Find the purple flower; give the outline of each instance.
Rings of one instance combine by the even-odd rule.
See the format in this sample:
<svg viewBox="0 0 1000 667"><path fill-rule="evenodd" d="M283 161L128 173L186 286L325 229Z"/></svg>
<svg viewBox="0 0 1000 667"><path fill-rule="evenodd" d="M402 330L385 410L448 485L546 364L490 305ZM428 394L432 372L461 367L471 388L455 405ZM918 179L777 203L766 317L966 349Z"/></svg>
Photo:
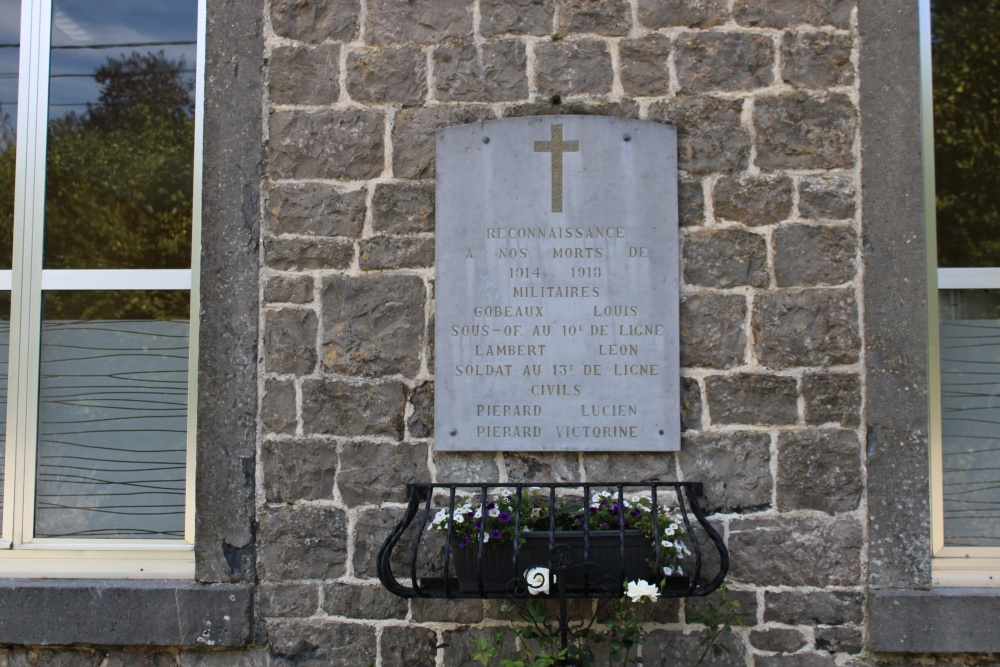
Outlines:
<svg viewBox="0 0 1000 667"><path fill-rule="evenodd" d="M628 513L632 516L635 517L639 517L641 513L639 509L638 508L634 508Z"/></svg>
<svg viewBox="0 0 1000 667"><path fill-rule="evenodd" d="M620 508L619 504L616 502L610 507L609 512L613 515L618 514Z"/></svg>
<svg viewBox="0 0 1000 667"><path fill-rule="evenodd" d="M498 540L502 539L502 534L500 530L498 529L493 529L490 533L490 539L493 539Z"/></svg>
<svg viewBox="0 0 1000 667"><path fill-rule="evenodd" d="M462 538L462 540L457 544L458 548L464 548L471 542L471 538L468 536L466 536Z"/></svg>
<svg viewBox="0 0 1000 667"><path fill-rule="evenodd" d="M595 514L598 512L598 508L594 506L589 507L590 514Z"/></svg>
<svg viewBox="0 0 1000 667"><path fill-rule="evenodd" d="M464 517L470 520L474 518L475 514L475 513L471 511L466 513L465 513Z"/></svg>
<svg viewBox="0 0 1000 667"><path fill-rule="evenodd" d="M601 529L606 529L610 526L606 523L600 523L598 527Z"/></svg>
<svg viewBox="0 0 1000 667"><path fill-rule="evenodd" d="M474 529L478 531L481 529L481 521L476 521L474 524Z"/></svg>
<svg viewBox="0 0 1000 667"><path fill-rule="evenodd" d="M501 510L497 518L500 523L505 523L510 521L511 517L510 513Z"/></svg>
<svg viewBox="0 0 1000 667"><path fill-rule="evenodd" d="M490 502L486 507L487 510L491 510L495 508L496 506L497 505L493 502Z"/></svg>

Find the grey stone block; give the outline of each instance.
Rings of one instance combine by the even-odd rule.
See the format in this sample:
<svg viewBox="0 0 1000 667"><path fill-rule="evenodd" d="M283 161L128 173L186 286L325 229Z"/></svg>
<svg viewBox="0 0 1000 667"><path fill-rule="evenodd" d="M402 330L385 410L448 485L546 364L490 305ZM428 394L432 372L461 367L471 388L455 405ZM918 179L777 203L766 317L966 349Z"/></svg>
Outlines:
<svg viewBox="0 0 1000 667"><path fill-rule="evenodd" d="M408 401L412 408L412 412L407 422L407 432L410 437L419 438L433 437L434 429L434 382L425 382L411 390Z"/></svg>
<svg viewBox="0 0 1000 667"><path fill-rule="evenodd" d="M808 2L802 2L798 0L736 0L733 9L735 19L740 24L758 27L783 28L796 26L804 24L820 26L827 25L847 29L854 4L853 0L812 0Z"/></svg>
<svg viewBox="0 0 1000 667"><path fill-rule="evenodd" d="M535 51L537 60L536 71L536 83L539 94L547 97L589 94L610 94L613 76L611 56L604 41L593 39L583 39L578 41L543 43L537 45Z"/></svg>
<svg viewBox="0 0 1000 667"><path fill-rule="evenodd" d="M258 613L265 617L308 617L314 615L319 608L319 586L314 583L282 582L265 582L258 587Z"/></svg>
<svg viewBox="0 0 1000 667"><path fill-rule="evenodd" d="M791 377L743 373L729 376L709 376L705 381L709 413L714 424L776 425L795 424L798 419L798 396L797 381Z"/></svg>
<svg viewBox="0 0 1000 667"><path fill-rule="evenodd" d="M499 469L494 456L485 456L481 453L445 452L435 451L434 458L436 470L436 481L443 483L479 482L494 482L499 479Z"/></svg>
<svg viewBox="0 0 1000 667"><path fill-rule="evenodd" d="M786 93L778 95L757 98L753 118L757 134L757 150L756 165L763 169L821 169L848 168L854 164L853 150L857 126L857 112L848 96L840 94L808 95L800 93Z"/></svg>
<svg viewBox="0 0 1000 667"><path fill-rule="evenodd" d="M338 468L337 445L332 442L317 440L267 440L262 443L262 458L264 489L266 501L291 503L300 500L333 499L334 481Z"/></svg>
<svg viewBox="0 0 1000 667"><path fill-rule="evenodd" d="M358 619L402 619L406 617L408 606L407 599L394 595L380 585L365 586L340 583L324 584L323 610L330 615Z"/></svg>
<svg viewBox="0 0 1000 667"><path fill-rule="evenodd" d="M346 191L331 185L312 183L285 183L274 186L269 192L268 209L270 231L275 234L285 234L358 237L363 227L366 209L366 193L364 189Z"/></svg>
<svg viewBox="0 0 1000 667"><path fill-rule="evenodd" d="M727 0L638 0L638 12L640 24L646 28L655 29L673 27L698 28L707 28L722 24L729 18Z"/></svg>
<svg viewBox="0 0 1000 667"><path fill-rule="evenodd" d="M296 393L293 381L268 379L264 385L264 393L261 403L261 415L264 433L291 434L295 432L297 424Z"/></svg>
<svg viewBox="0 0 1000 667"><path fill-rule="evenodd" d="M816 425L831 423L837 423L848 428L856 428L860 422L860 379L854 374L805 374L802 381L802 393L805 405L805 420L807 424Z"/></svg>
<svg viewBox="0 0 1000 667"><path fill-rule="evenodd" d="M427 482L431 479L427 464L428 448L426 444L392 443L348 442L341 446L339 471L337 483L343 501L349 506L355 506L397 500L402 489L409 483Z"/></svg>
<svg viewBox="0 0 1000 667"><path fill-rule="evenodd" d="M853 65L850 60L852 47L851 36L831 34L824 32L788 32L783 36L781 44L782 62L781 76L786 82L799 87L820 89L836 86L850 85L854 77Z"/></svg>
<svg viewBox="0 0 1000 667"><path fill-rule="evenodd" d="M778 475L777 502L780 510L809 509L832 513L853 511L858 505L862 491L861 446L856 432L836 429L813 429L809 430L781 433L778 438Z"/></svg>
<svg viewBox="0 0 1000 667"><path fill-rule="evenodd" d="M384 117L379 112L352 109L331 111L281 111L273 113L269 122L269 136L267 156L268 170L271 177L279 179L363 179L376 177L382 173L384 164L383 129Z"/></svg>
<svg viewBox="0 0 1000 667"><path fill-rule="evenodd" d="M421 49L412 47L394 47L388 48L349 52L347 58L347 72L346 85L348 93L354 101L364 103L387 104L416 104L425 100L427 93L427 76L426 57Z"/></svg>
<svg viewBox="0 0 1000 667"><path fill-rule="evenodd" d="M838 626L848 624L858 624L863 622L865 601L863 594L856 592L826 591L767 591L765 595L765 606L764 621L793 625L815 625Z"/></svg>
<svg viewBox="0 0 1000 667"><path fill-rule="evenodd" d="M823 650L834 653L858 654L864 649L864 638L861 629L854 627L830 627L828 628L816 628L815 633L815 642L817 650Z"/></svg>
<svg viewBox="0 0 1000 667"><path fill-rule="evenodd" d="M267 622L267 631L272 652L276 658L288 661L278 665L290 664L296 667L356 667L374 663L376 656L376 636L374 627L357 624L348 624L324 619L294 620L272 620Z"/></svg>
<svg viewBox="0 0 1000 667"><path fill-rule="evenodd" d="M643 647L643 664L658 665L682 665L697 659L705 649L698 643L707 631L696 631L686 634L678 631L658 630L648 632ZM747 649L742 640L736 635L723 633L718 640L730 650L726 653L715 655L710 651L702 663L706 667L728 667L745 664Z"/></svg>
<svg viewBox="0 0 1000 667"><path fill-rule="evenodd" d="M483 36L491 37L503 34L526 34L539 36L549 34L552 30L555 0L480 0L480 30Z"/></svg>
<svg viewBox="0 0 1000 667"><path fill-rule="evenodd" d="M688 430L696 430L701 428L702 424L702 398L700 388L695 378L681 377L681 384L680 405L681 413L681 428L682 432Z"/></svg>
<svg viewBox="0 0 1000 667"><path fill-rule="evenodd" d="M362 270L372 270L414 268L424 268L433 266L435 254L435 241L433 237L419 237L384 235L379 235L362 241L359 245L359 265Z"/></svg>
<svg viewBox="0 0 1000 667"><path fill-rule="evenodd" d="M354 533L353 572L355 577L374 579L377 575L376 566L378 553L391 532L402 518L402 510L378 508L373 510L358 512ZM406 585L411 585L408 577L410 570L411 554L409 541L404 537L399 547L394 550L391 563L393 572ZM430 564L418 556L418 565L437 565L437 563ZM410 535L418 528L411 525ZM403 490L400 486L396 491L400 495ZM418 569L418 576L424 576L422 572Z"/></svg>
<svg viewBox="0 0 1000 667"><path fill-rule="evenodd" d="M359 0L274 0L271 4L271 18L273 29L277 35L307 42L319 43L326 40L351 41L357 36L358 22Z"/></svg>
<svg viewBox="0 0 1000 667"><path fill-rule="evenodd" d="M558 0L560 8L560 33L565 34L596 34L612 36L619 36L627 34L629 27L629 16L630 12L628 0Z"/></svg>
<svg viewBox="0 0 1000 667"><path fill-rule="evenodd" d="M297 505L263 509L259 515L259 570L264 581L273 581L285 579L319 579L334 578L344 573L347 548L347 522L343 512L334 508Z"/></svg>
<svg viewBox="0 0 1000 667"><path fill-rule="evenodd" d="M684 478L704 483L705 493L704 504L709 511L742 512L770 507L773 484L770 468L770 435L761 433L700 433L684 435L680 458L680 466L684 473Z"/></svg>
<svg viewBox="0 0 1000 667"><path fill-rule="evenodd" d="M480 600L453 600L422 598L415 598L410 601L413 621L422 622L439 622L472 624L481 622L484 618L484 603ZM466 631L462 634L472 636L471 632Z"/></svg>
<svg viewBox="0 0 1000 667"><path fill-rule="evenodd" d="M848 227L831 227L810 225L790 224L776 230L773 239L774 243L776 283L780 287L802 285L837 285L851 281L855 277L858 241L854 230Z"/></svg>
<svg viewBox="0 0 1000 667"><path fill-rule="evenodd" d="M750 135L741 123L742 101L702 96L680 96L675 99L652 104L649 109L649 120L675 125L678 129L678 155L680 168L692 174L741 170L748 166L750 149Z"/></svg>
<svg viewBox="0 0 1000 667"><path fill-rule="evenodd" d="M384 435L400 439L403 434L403 415L406 397L406 385L393 381L376 384L357 384L340 380L310 379L303 382L302 415L304 429L307 434L317 434L351 436L367 436Z"/></svg>
<svg viewBox="0 0 1000 667"><path fill-rule="evenodd" d="M28 646L84 644L114 646L199 646L231 647L247 645L250 635L251 589L246 585L226 584L206 585L176 581L138 580L104 580L100 581L0 579L0 643Z"/></svg>
<svg viewBox="0 0 1000 667"><path fill-rule="evenodd" d="M703 183L699 180L682 177L679 180L678 202L680 226L694 226L704 224L705 220L705 204Z"/></svg>
<svg viewBox="0 0 1000 667"><path fill-rule="evenodd" d="M278 104L322 105L335 103L339 97L339 68L340 46L335 44L320 44L313 48L294 46L279 46L272 50L269 61L268 74L268 87L271 103Z"/></svg>
<svg viewBox="0 0 1000 667"><path fill-rule="evenodd" d="M738 604L737 615L745 626L753 626L757 624L758 606L756 593L753 591L729 589L727 597ZM688 623L693 622L690 615L695 614L704 615L708 610L710 605L718 604L718 593L705 597L690 597L685 600L685 611Z"/></svg>
<svg viewBox="0 0 1000 667"><path fill-rule="evenodd" d="M371 376L398 374L413 376L419 371L425 320L424 307L426 292L422 279L416 276L388 275L354 276L332 276L324 279L322 289L322 333L323 367L328 371L345 374Z"/></svg>
<svg viewBox="0 0 1000 667"><path fill-rule="evenodd" d="M754 34L729 32L721 33L687 33L678 38L674 48L677 76L681 90L695 92L750 90L770 85L774 79L774 44L768 36Z"/></svg>
<svg viewBox="0 0 1000 667"><path fill-rule="evenodd" d="M653 34L642 38L622 40L620 44L621 79L623 87L627 95L644 96L666 95L669 91L670 77L668 62L671 41L666 35Z"/></svg>
<svg viewBox="0 0 1000 667"><path fill-rule="evenodd" d="M855 198L856 194L854 184L847 177L803 177L799 184L799 208L801 216L808 219L849 219L854 217L856 212Z"/></svg>
<svg viewBox="0 0 1000 667"><path fill-rule="evenodd" d="M814 653L800 653L792 655L758 656L754 664L760 667L835 667L837 664L833 656Z"/></svg>
<svg viewBox="0 0 1000 667"><path fill-rule="evenodd" d="M354 243L348 239L313 237L265 237L264 242L265 264L270 268L281 271L304 271L330 269L343 269L350 266L354 258Z"/></svg>
<svg viewBox="0 0 1000 667"><path fill-rule="evenodd" d="M407 183L380 183L376 185L372 202L372 228L377 233L390 233L401 234L434 231L434 204L435 190L434 183Z"/></svg>
<svg viewBox="0 0 1000 667"><path fill-rule="evenodd" d="M493 102L523 100L528 97L527 59L524 43L519 40L503 40L498 42L479 45L468 43L440 46L434 50L434 69L435 95L438 100L446 102Z"/></svg>
<svg viewBox="0 0 1000 667"><path fill-rule="evenodd" d="M521 452L510 452L505 454L505 460L509 480L513 482L574 482L580 480L580 471L577 453L553 452L549 453Z"/></svg>
<svg viewBox="0 0 1000 667"><path fill-rule="evenodd" d="M739 286L767 287L771 282L767 263L767 245L763 236L740 228L722 228L695 232L684 236L682 247L684 282L691 285L724 289Z"/></svg>
<svg viewBox="0 0 1000 667"><path fill-rule="evenodd" d="M772 628L757 630L750 630L749 641L756 649L765 651L783 653L793 653L806 646L808 642L801 632L793 629Z"/></svg>
<svg viewBox="0 0 1000 667"><path fill-rule="evenodd" d="M316 369L317 359L316 347L318 320L315 311L293 308L266 311L264 327L264 365L268 372L280 374L309 375Z"/></svg>
<svg viewBox="0 0 1000 667"><path fill-rule="evenodd" d="M265 303L279 303L306 304L313 300L314 281L311 275L298 275L280 274L268 276L265 281L263 298Z"/></svg>
<svg viewBox="0 0 1000 667"><path fill-rule="evenodd" d="M436 664L437 644L437 633L433 630L417 627L405 627L389 626L383 630L381 638L381 667L409 667L428 666Z"/></svg>
<svg viewBox="0 0 1000 667"><path fill-rule="evenodd" d="M638 484L653 481L671 481L677 478L674 452L660 453L646 453L586 452L584 456L584 466L588 481L600 483L627 480Z"/></svg>
<svg viewBox="0 0 1000 667"><path fill-rule="evenodd" d="M684 295L680 305L680 358L682 367L728 368L741 365L745 359L746 343L745 327L747 315L746 299L741 295L705 293Z"/></svg>
<svg viewBox="0 0 1000 667"><path fill-rule="evenodd" d="M850 586L859 584L861 575L860 553L862 545L862 531L858 518L849 516L825 517L777 515L738 519L731 522L728 543L732 558L730 576L734 581L747 582L765 586Z"/></svg>
<svg viewBox="0 0 1000 667"><path fill-rule="evenodd" d="M269 650L258 648L235 651L181 651L178 656L180 667L274 667ZM126 662L120 667L133 667L134 663ZM112 663L106 667L119 667ZM171 667L176 663L170 662Z"/></svg>
<svg viewBox="0 0 1000 667"><path fill-rule="evenodd" d="M368 5L366 38L377 45L396 44L433 44L453 39L473 36L473 2L469 0L412 0L404 3L393 0L371 0Z"/></svg>
<svg viewBox="0 0 1000 667"><path fill-rule="evenodd" d="M764 175L740 175L738 176L724 176L717 181L713 195L715 214L716 218L744 223L749 226L770 225L786 219L792 214L794 182L786 176Z"/></svg>
<svg viewBox="0 0 1000 667"><path fill-rule="evenodd" d="M858 359L860 343L857 305L851 288L779 292L762 295L756 299L752 325L755 353L762 364L772 368L784 368L798 366L820 366L855 363Z"/></svg>
<svg viewBox="0 0 1000 667"><path fill-rule="evenodd" d="M437 107L426 108L403 109L396 114L392 130L393 154L393 169L396 177L410 179L434 178L435 131L444 127L491 119L493 115L492 111L483 108Z"/></svg>

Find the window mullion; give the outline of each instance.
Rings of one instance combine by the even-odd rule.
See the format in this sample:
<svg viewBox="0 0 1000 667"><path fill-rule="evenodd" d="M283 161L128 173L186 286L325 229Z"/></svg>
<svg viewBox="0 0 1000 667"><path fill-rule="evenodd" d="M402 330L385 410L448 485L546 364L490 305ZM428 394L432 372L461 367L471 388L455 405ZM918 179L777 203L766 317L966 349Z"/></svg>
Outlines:
<svg viewBox="0 0 1000 667"><path fill-rule="evenodd" d="M35 447L37 427L38 369L38 345L40 326L40 292L44 205L45 162L51 6L49 0L25 0L22 6L20 89L24 101L19 104L19 125L17 159L17 188L15 207L12 307L11 356L8 400L8 487L5 491L4 537L15 545L30 540L32 531Z"/></svg>

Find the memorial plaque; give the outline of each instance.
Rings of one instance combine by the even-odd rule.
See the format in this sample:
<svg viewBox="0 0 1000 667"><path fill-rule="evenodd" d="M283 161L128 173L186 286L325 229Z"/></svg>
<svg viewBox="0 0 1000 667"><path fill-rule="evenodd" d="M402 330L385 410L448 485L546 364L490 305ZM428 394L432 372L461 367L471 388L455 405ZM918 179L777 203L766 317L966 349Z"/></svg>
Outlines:
<svg viewBox="0 0 1000 667"><path fill-rule="evenodd" d="M543 116L449 127L437 133L435 393L435 444L443 450L662 451L680 449L678 319L679 287L676 134L674 127L644 121L588 116Z"/></svg>

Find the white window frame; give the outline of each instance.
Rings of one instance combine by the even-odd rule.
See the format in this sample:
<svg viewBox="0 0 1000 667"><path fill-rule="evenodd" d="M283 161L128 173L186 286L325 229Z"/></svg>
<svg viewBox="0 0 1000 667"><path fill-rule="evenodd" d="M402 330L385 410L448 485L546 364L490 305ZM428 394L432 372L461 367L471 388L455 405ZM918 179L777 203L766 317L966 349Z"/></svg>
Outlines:
<svg viewBox="0 0 1000 667"><path fill-rule="evenodd" d="M13 267L11 271L0 271L0 289L11 289L11 320L8 389L6 461L2 533L0 537L0 577L31 576L49 578L107 577L192 579L194 575L195 450L200 256L206 0L198 0L198 36L196 68L191 270L42 270L50 39L53 0L22 0L19 77ZM183 540L139 540L36 538L33 534L34 497L39 385L39 360L42 290L190 290L187 441L184 534Z"/></svg>
<svg viewBox="0 0 1000 667"><path fill-rule="evenodd" d="M947 547L944 543L943 453L942 440L941 380L938 289L1000 289L1000 268L937 268L937 258L932 65L930 0L920 0L921 110L923 158L924 204L926 230L928 302L928 374L930 457L929 465L932 565L932 582L935 587L1000 587L1000 547Z"/></svg>

